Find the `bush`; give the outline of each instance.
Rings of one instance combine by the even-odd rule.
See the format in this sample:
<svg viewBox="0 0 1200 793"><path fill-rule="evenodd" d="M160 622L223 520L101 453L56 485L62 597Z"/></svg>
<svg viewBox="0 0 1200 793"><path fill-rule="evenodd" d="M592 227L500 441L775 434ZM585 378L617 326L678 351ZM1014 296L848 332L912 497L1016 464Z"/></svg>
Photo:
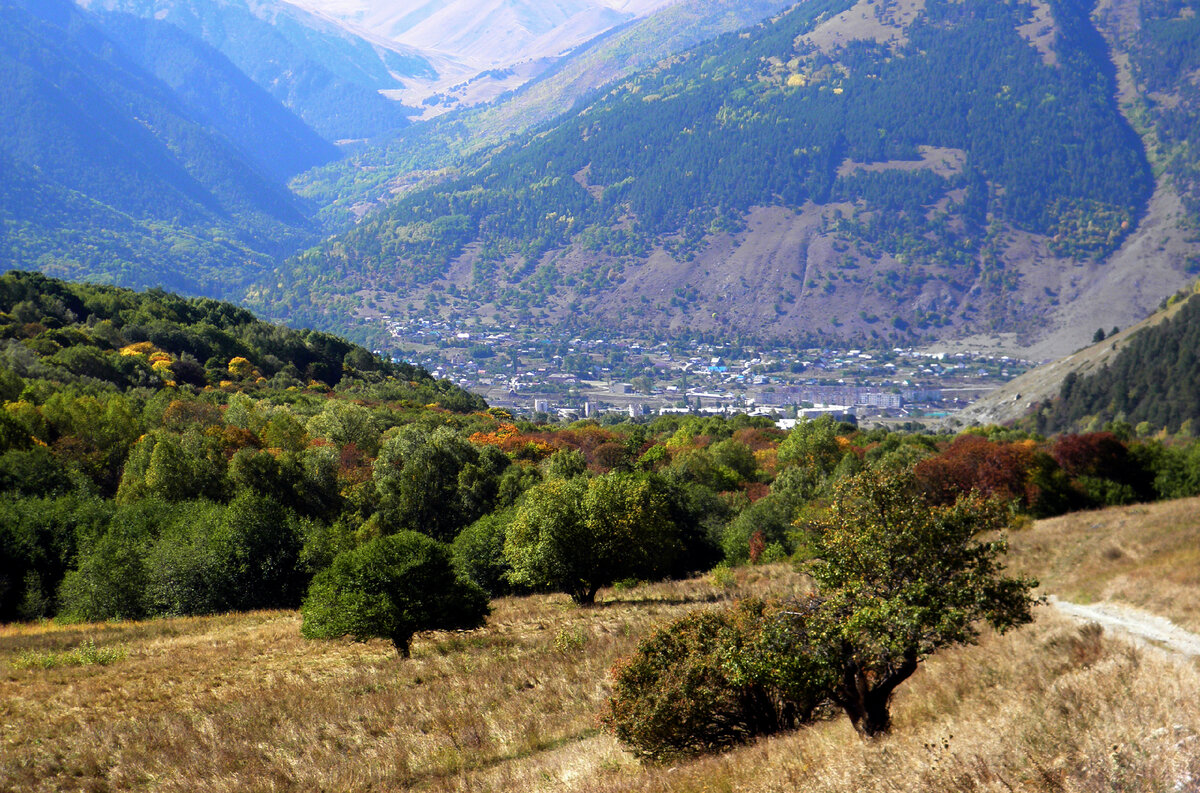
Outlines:
<svg viewBox="0 0 1200 793"><path fill-rule="evenodd" d="M665 626L641 642L635 654L614 669L615 685L602 721L638 756L659 762L721 750L762 735L793 729L811 718L817 705L825 699L828 683L823 673L796 644L804 639L792 614L804 606L790 606L785 621L781 604L748 599L729 609L694 613Z"/></svg>
<svg viewBox="0 0 1200 793"><path fill-rule="evenodd" d="M504 562L503 551L507 527L513 518L514 510L508 509L486 515L459 533L452 544L452 553L455 566L459 573L493 596L509 594L515 590L507 577L510 567Z"/></svg>
<svg viewBox="0 0 1200 793"><path fill-rule="evenodd" d="M757 534L764 545L777 544L783 547L786 555L788 551L788 534L791 527L791 509L784 499L774 495L768 495L745 508L728 526L723 533L721 542L726 561L732 564L743 564L751 559L751 541Z"/></svg>

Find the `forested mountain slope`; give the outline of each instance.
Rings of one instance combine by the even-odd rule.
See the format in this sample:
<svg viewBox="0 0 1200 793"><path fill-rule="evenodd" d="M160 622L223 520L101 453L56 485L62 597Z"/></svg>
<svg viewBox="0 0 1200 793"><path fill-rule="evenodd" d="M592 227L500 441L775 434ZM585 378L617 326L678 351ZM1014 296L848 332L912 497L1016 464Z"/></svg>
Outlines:
<svg viewBox="0 0 1200 793"><path fill-rule="evenodd" d="M386 135L407 124L413 110L382 96L379 90L400 88L404 76L434 77L437 69L424 54L386 40L371 39L343 27L330 18L316 16L281 0L98 0L79 0L80 4L98 13L104 19L109 11L130 14L177 28L219 50L237 67L329 140L358 139Z"/></svg>
<svg viewBox="0 0 1200 793"><path fill-rule="evenodd" d="M364 215L370 208L394 199L396 193L406 193L479 167L476 158L507 139L519 137L532 128L553 119L606 84L653 66L659 61L719 35L749 26L790 5L789 0L680 0L647 17L618 28L583 45L559 61L552 69L527 85L488 104L448 114L405 128L391 140L356 152L343 159L304 174L293 185L300 193L322 207L325 215L337 221Z"/></svg>
<svg viewBox="0 0 1200 793"><path fill-rule="evenodd" d="M1072 371L1065 375L1056 398L1035 408L1035 419L1040 427L1050 431L1062 431L1085 427L1094 428L1111 421L1125 422L1151 430L1165 429L1172 433L1182 431L1189 436L1195 434L1195 426L1200 420L1200 297L1190 290L1176 299L1184 301L1171 316L1124 339L1102 367L1085 374Z"/></svg>
<svg viewBox="0 0 1200 793"><path fill-rule="evenodd" d="M403 316L480 313L570 329L580 322L648 333L705 332L791 339L837 337L885 342L1008 330L1036 336L1047 313L1079 296L1090 277L1140 229L1155 184L1142 139L1118 109L1117 72L1085 2L956 4L936 0L885 4L826 0L802 4L761 25L708 43L616 85L525 140L490 151L473 173L404 197L350 232L295 259L252 299L307 322L333 326L371 300L382 311ZM1148 117L1147 129L1180 128L1179 119ZM1169 80L1187 72L1183 54L1167 67Z"/></svg>
<svg viewBox="0 0 1200 793"><path fill-rule="evenodd" d="M0 5L0 140L0 246L6 267L32 267L63 275L116 281L135 286L162 285L194 293L217 294L253 277L274 257L295 249L313 230L308 208L283 185L284 175L334 157L335 151L206 45L173 34L161 35L146 27L127 27L121 36L138 57L131 57L117 39L104 33L92 17L65 0L4 0ZM184 89L179 94L139 64L138 59Z"/></svg>

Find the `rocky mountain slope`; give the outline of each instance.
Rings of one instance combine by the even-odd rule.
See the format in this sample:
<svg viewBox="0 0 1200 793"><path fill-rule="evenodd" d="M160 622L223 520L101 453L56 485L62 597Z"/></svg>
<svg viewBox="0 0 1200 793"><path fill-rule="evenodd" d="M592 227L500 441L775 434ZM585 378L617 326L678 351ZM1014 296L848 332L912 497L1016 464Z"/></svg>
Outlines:
<svg viewBox="0 0 1200 793"><path fill-rule="evenodd" d="M350 316L469 316L568 329L596 326L648 334L697 334L802 340L840 339L885 344L1009 332L1022 348L1050 338L1046 351L1079 347L1100 323L1130 325L1198 267L1191 145L1193 51L1176 43L1196 40L1194 14L1187 3L1155 3L1117 10L1141 16L1122 34L1111 19L1117 11L1079 1L963 7L935 0L883 3L807 2L760 26L694 49L595 96L534 136L480 155L473 173L407 196L345 235L295 260L253 299L300 312L301 321L346 326Z"/></svg>

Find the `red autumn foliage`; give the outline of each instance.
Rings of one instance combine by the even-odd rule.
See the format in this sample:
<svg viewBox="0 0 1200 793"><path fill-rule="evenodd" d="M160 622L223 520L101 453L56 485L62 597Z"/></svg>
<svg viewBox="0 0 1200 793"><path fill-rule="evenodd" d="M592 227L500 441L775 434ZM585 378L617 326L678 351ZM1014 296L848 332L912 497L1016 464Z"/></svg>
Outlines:
<svg viewBox="0 0 1200 793"><path fill-rule="evenodd" d="M986 497L992 497L1004 500L1019 500L1027 506L1036 496L1029 486L1029 475L1037 448L1032 441L1015 442L993 442L976 435L962 435L954 440L940 455L919 462L914 470L918 482L928 499L934 504L951 504L960 496L976 490Z"/></svg>
<svg viewBox="0 0 1200 793"><path fill-rule="evenodd" d="M744 491L750 503L756 502L770 493L770 487L766 483L758 482L747 482L744 486Z"/></svg>
<svg viewBox="0 0 1200 793"><path fill-rule="evenodd" d="M751 536L749 540L749 558L752 563L757 564L764 550L766 545L763 533L760 531L755 531Z"/></svg>
<svg viewBox="0 0 1200 793"><path fill-rule="evenodd" d="M1121 481L1127 473L1130 463L1126 446L1114 435L1108 432L1100 432L1078 435L1063 435L1056 440L1050 454L1071 479L1080 476L1089 476L1111 479Z"/></svg>
<svg viewBox="0 0 1200 793"><path fill-rule="evenodd" d="M751 427L747 427L734 432L732 439L745 445L755 452L770 448L775 448L787 434L783 431L772 428L763 429Z"/></svg>
<svg viewBox="0 0 1200 793"><path fill-rule="evenodd" d="M372 466L370 458L351 441L342 447L339 458L339 478L345 481L355 483L362 483L370 480L372 473Z"/></svg>

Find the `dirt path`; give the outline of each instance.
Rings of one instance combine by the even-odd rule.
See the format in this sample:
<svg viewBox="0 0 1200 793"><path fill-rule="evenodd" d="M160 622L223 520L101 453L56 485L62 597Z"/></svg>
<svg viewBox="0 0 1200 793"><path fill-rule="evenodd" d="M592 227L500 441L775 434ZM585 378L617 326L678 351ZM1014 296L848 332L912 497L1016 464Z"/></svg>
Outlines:
<svg viewBox="0 0 1200 793"><path fill-rule="evenodd" d="M1091 605L1083 605L1060 600L1051 595L1048 602L1060 612L1078 620L1098 623L1108 631L1141 645L1154 647L1167 652L1192 657L1200 657L1200 636L1178 626L1166 618L1128 606L1106 603Z"/></svg>

